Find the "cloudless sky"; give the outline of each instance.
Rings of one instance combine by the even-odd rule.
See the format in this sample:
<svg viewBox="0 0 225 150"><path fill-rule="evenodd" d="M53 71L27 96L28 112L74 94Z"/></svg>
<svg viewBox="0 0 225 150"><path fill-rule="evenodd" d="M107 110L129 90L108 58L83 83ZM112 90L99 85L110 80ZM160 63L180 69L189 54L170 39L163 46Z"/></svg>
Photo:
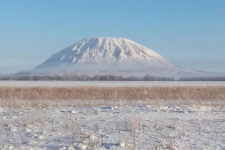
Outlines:
<svg viewBox="0 0 225 150"><path fill-rule="evenodd" d="M84 38L104 36L125 37L154 50L175 64L186 68L225 73L225 0L0 0L0 74L12 73L33 68L49 58L52 54L57 52L70 45L71 45Z"/></svg>

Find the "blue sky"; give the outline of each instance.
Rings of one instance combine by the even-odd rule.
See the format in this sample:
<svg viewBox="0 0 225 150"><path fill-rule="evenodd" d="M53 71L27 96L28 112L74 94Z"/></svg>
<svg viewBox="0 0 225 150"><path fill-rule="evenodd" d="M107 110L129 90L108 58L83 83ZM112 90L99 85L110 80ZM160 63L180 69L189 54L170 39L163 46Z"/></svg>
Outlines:
<svg viewBox="0 0 225 150"><path fill-rule="evenodd" d="M186 68L225 73L225 0L0 0L0 74L7 73L14 73L18 71L31 69L44 61L54 53L86 37L110 36L117 37L126 37L154 50L175 64Z"/></svg>

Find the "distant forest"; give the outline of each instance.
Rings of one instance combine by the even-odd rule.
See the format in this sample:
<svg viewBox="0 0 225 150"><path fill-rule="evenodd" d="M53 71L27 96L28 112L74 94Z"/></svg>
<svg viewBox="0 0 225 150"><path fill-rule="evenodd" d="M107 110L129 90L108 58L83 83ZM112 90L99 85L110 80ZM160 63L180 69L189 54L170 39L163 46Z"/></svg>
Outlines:
<svg viewBox="0 0 225 150"><path fill-rule="evenodd" d="M25 76L10 76L0 77L0 80L26 80L43 81L53 80L66 81L175 81L175 79L170 77L161 77L151 76L147 75L143 77L138 77L132 76L126 77L111 75L96 75L92 76L84 75L71 75L53 76L35 76L27 75Z"/></svg>
<svg viewBox="0 0 225 150"><path fill-rule="evenodd" d="M11 80L38 81L49 81L53 80L58 81L225 81L225 77L200 77L182 78L176 79L172 77L161 77L146 75L142 77L138 77L132 76L126 77L111 75L96 75L92 76L84 75L72 75L68 74L59 76L61 75L56 76L44 75L39 76L31 75L23 75L17 76L19 75L11 76L4 76L0 77L0 80Z"/></svg>
<svg viewBox="0 0 225 150"><path fill-rule="evenodd" d="M225 81L225 77L190 77L192 78L188 77L190 78L180 78L179 81Z"/></svg>

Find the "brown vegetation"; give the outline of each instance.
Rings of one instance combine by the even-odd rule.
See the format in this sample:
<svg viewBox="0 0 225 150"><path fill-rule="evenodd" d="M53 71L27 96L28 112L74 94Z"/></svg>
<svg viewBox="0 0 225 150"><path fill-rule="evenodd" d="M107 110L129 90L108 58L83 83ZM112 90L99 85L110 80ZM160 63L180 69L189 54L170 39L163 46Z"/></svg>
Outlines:
<svg viewBox="0 0 225 150"><path fill-rule="evenodd" d="M88 87L0 87L0 99L8 100L12 99L27 100L78 100L76 99L83 100L92 100L96 99L113 100L216 100L214 99L221 100L225 100L225 87L208 86L208 87L189 86L185 87L186 86L182 86L174 87L176 86L160 87L93 87Z"/></svg>

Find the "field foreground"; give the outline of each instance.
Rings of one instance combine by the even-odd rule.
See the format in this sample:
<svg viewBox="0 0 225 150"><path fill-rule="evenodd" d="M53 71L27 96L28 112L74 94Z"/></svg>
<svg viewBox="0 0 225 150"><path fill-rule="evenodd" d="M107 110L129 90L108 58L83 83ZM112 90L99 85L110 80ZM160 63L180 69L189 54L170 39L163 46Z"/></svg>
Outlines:
<svg viewBox="0 0 225 150"><path fill-rule="evenodd" d="M103 149L126 150L161 150L166 149L170 150L203 149L212 149L225 150L225 86L190 86L165 86L143 87L135 87L131 86L127 87L120 86L116 87L89 86L65 87L49 87L45 86L41 87L0 87L0 149L3 150L15 149L20 150L43 149L60 150L99 150Z"/></svg>
<svg viewBox="0 0 225 150"><path fill-rule="evenodd" d="M117 107L105 106L97 107L57 107L35 108L31 107L23 108L0 108L1 127L0 132L0 150L17 149L25 150L36 149L67 149L71 150L76 149L119 149L123 150L138 149L149 150L170 149L225 149L225 108L218 106L210 107L212 106L185 105L176 106L166 105L125 106Z"/></svg>

